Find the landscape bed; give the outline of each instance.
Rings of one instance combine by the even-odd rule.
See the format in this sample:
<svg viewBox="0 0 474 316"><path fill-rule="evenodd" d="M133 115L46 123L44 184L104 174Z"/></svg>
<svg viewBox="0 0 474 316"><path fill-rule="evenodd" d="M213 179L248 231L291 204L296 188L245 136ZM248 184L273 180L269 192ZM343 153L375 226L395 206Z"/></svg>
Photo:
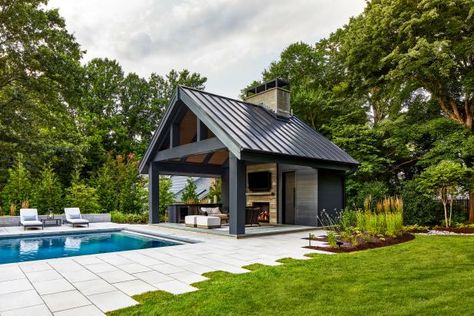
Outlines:
<svg viewBox="0 0 474 316"><path fill-rule="evenodd" d="M304 248L315 250L319 250L337 253L351 252L363 250L388 246L406 242L407 242L412 240L416 238L411 234L406 233L400 236L394 237L384 237L383 239L377 238L373 238L369 241L361 241L356 245L352 245L348 243L343 243L340 247L318 246L305 246ZM316 239L311 239L317 241L327 241L327 237L326 240L320 236ZM308 237L304 239L309 239Z"/></svg>
<svg viewBox="0 0 474 316"><path fill-rule="evenodd" d="M124 230L115 230L103 231L95 231L54 234L38 234L10 237L4 237L0 238L0 264L22 262L27 261L77 256L131 250L172 246L182 244L179 242Z"/></svg>

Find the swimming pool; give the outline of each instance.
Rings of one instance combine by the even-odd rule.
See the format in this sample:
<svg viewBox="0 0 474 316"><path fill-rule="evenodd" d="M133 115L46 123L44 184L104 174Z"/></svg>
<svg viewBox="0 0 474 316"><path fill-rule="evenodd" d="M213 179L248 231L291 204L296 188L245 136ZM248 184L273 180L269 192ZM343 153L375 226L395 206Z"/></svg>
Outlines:
<svg viewBox="0 0 474 316"><path fill-rule="evenodd" d="M171 246L180 244L181 243L162 239L151 236L124 231L112 231L110 232L94 232L30 237L4 238L0 239L0 264L20 262L35 260L58 258L94 254L140 249Z"/></svg>

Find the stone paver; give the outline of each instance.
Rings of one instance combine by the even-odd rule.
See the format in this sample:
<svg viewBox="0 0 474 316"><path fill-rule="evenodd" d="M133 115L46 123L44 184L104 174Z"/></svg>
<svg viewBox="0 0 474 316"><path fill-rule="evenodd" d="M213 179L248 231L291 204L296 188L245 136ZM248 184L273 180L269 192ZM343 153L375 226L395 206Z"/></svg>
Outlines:
<svg viewBox="0 0 474 316"><path fill-rule="evenodd" d="M308 242L302 238L307 236L308 232L249 238L238 240L227 237L198 233L190 231L180 231L160 226L133 225L133 229L162 235L186 238L196 242L176 246L82 256L0 265L0 316L9 315L33 316L50 315L101 315L105 312L137 304L131 296L151 291L160 290L175 294L180 294L199 290L190 284L206 280L202 273L220 270L232 273L248 273L244 266L256 263L271 265L280 265L276 260L283 258L308 259L304 255L315 251L303 248ZM22 234L18 228L0 228L0 236L8 234ZM92 229L102 229L122 226L106 223L91 225ZM72 230L69 226L64 226L63 230Z"/></svg>
<svg viewBox="0 0 474 316"><path fill-rule="evenodd" d="M4 295L0 296L0 313L11 310L24 308L33 306L43 304L42 298L38 295L36 291L32 290L28 290L26 291L9 293Z"/></svg>
<svg viewBox="0 0 474 316"><path fill-rule="evenodd" d="M114 286L126 294L130 296L132 296L143 293L157 290L157 288L152 286L149 284L141 280L130 280L132 281L128 281L116 283L115 282Z"/></svg>
<svg viewBox="0 0 474 316"><path fill-rule="evenodd" d="M54 316L101 316L106 315L94 305L88 305L82 307L74 308L54 313Z"/></svg>
<svg viewBox="0 0 474 316"><path fill-rule="evenodd" d="M82 293L85 295L99 294L101 293L108 292L116 290L116 288L107 282L101 279L97 279L93 280L85 281L73 283L76 288Z"/></svg>
<svg viewBox="0 0 474 316"><path fill-rule="evenodd" d="M106 312L135 305L139 303L134 300L127 295L119 291L115 291L113 292L109 292L98 294L91 295L87 297L98 307L98 308L104 312Z"/></svg>
<svg viewBox="0 0 474 316"><path fill-rule="evenodd" d="M28 307L12 310L4 312L1 313L2 316L23 316L27 315L42 316L48 316L52 315L50 311L47 307L46 305L42 304L40 305L39 305Z"/></svg>
<svg viewBox="0 0 474 316"><path fill-rule="evenodd" d="M67 291L74 290L74 287L66 280L61 278L61 279L52 280L39 282L33 282L34 287L40 295L50 294L54 293L63 292Z"/></svg>
<svg viewBox="0 0 474 316"><path fill-rule="evenodd" d="M75 290L70 291L44 295L42 297L49 309L54 312L60 311L83 306L90 305L91 303L86 297L79 292Z"/></svg>

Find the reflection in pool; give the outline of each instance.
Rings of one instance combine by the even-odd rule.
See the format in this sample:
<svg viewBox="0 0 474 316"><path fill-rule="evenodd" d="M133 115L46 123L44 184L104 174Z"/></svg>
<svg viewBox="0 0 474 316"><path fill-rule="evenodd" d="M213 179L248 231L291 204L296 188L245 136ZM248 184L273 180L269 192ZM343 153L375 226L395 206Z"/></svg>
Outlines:
<svg viewBox="0 0 474 316"><path fill-rule="evenodd" d="M56 258L121 251L170 246L179 244L174 242L153 237L120 231L116 232L87 233L70 235L59 235L35 237L17 238L6 238L0 239L0 263L9 263L35 260Z"/></svg>

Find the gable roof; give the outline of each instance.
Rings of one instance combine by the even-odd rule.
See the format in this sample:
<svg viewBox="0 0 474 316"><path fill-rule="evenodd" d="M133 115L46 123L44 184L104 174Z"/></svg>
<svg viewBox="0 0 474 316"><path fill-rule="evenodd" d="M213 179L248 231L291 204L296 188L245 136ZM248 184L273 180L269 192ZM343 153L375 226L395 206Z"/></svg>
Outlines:
<svg viewBox="0 0 474 316"><path fill-rule="evenodd" d="M159 137L163 130L167 120L180 100L212 131L231 152L239 158L241 153L245 151L281 155L355 166L358 162L324 136L320 134L293 115L288 119L283 120L279 118L271 111L263 107L246 102L221 96L187 87L179 86L166 112L140 165L141 173L147 173L146 167L152 154L155 150Z"/></svg>

